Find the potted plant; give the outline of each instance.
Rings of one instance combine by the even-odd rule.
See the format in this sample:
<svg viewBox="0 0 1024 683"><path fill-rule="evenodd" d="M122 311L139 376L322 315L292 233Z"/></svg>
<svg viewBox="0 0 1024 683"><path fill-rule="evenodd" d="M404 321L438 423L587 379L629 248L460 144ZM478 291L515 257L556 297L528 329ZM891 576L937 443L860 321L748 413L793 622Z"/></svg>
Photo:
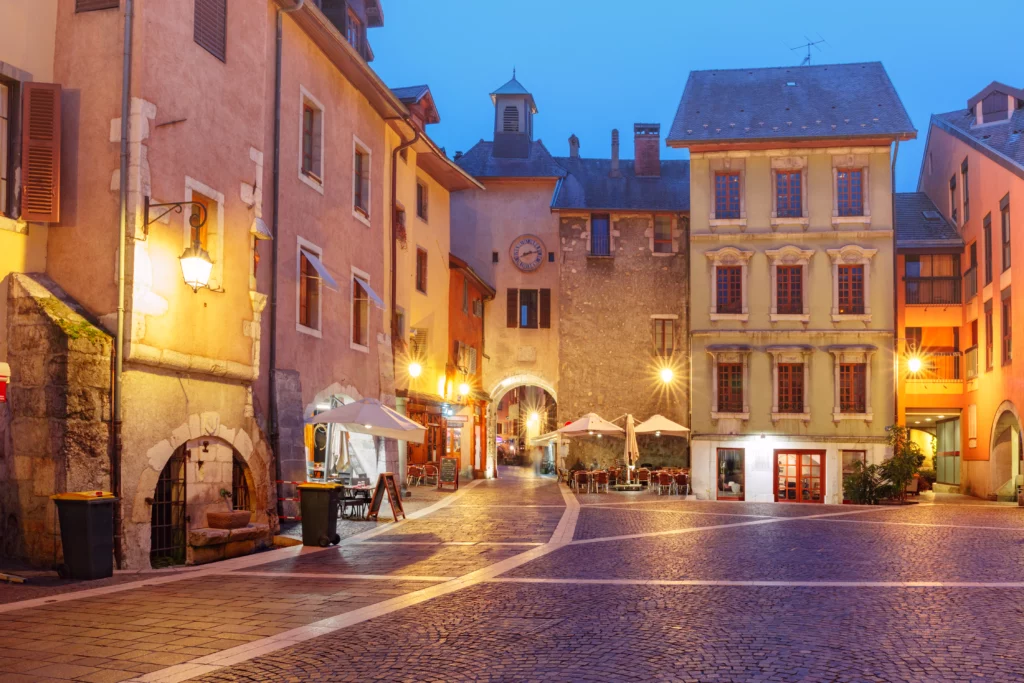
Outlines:
<svg viewBox="0 0 1024 683"><path fill-rule="evenodd" d="M223 487L219 493L228 508L227 512L215 511L211 511L207 513L207 520L209 528L220 529L236 529L245 527L249 524L251 517L251 512L244 510L233 510L231 504L232 494Z"/></svg>

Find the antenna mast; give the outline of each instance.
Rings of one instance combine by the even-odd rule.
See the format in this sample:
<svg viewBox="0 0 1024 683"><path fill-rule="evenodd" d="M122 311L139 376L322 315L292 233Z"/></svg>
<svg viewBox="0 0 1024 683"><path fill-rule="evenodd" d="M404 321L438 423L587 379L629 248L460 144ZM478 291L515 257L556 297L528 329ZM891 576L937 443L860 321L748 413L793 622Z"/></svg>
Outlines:
<svg viewBox="0 0 1024 683"><path fill-rule="evenodd" d="M821 48L817 47L820 43L826 43L825 39L819 35L819 40L812 40L805 36L806 43L795 47L789 48L793 51L800 50L806 50L806 55L801 63L801 66L807 66L811 65L812 54L811 49L813 47L821 52Z"/></svg>

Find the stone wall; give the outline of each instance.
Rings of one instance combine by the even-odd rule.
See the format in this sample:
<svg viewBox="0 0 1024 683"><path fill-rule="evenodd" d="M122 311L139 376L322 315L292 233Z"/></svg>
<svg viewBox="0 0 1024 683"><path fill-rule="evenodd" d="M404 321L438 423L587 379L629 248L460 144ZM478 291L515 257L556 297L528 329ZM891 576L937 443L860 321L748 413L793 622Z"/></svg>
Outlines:
<svg viewBox="0 0 1024 683"><path fill-rule="evenodd" d="M51 280L43 275L13 274L8 288L7 315L8 360L12 370L8 404L0 415L0 535L3 539L0 553L40 564L51 564L61 545L53 543L54 511L49 496L58 492L109 488L109 447L111 368L111 338L83 316L84 311Z"/></svg>
<svg viewBox="0 0 1024 683"><path fill-rule="evenodd" d="M689 372L686 327L688 288L685 217L676 216L673 243L681 249L680 254L653 254L653 220L650 214L612 215L612 257L588 256L588 216L563 216L560 220L561 249L559 315L560 319L558 425L593 411L610 420L630 412L638 423L657 413L681 424L688 425L687 377ZM622 462L624 448L622 438L579 438L571 441L565 463L568 467L576 462L603 467ZM687 458L686 439L671 437L639 437L641 463L685 465ZM659 358L654 352L652 316L674 316L675 352L670 358ZM666 365L673 369L674 381L666 385L659 379L659 370Z"/></svg>

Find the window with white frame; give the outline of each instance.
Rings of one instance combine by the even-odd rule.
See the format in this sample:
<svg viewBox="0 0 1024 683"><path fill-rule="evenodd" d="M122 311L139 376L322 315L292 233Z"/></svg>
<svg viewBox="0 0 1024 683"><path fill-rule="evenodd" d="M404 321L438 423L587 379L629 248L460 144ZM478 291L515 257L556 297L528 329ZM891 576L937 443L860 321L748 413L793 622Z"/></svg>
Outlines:
<svg viewBox="0 0 1024 683"><path fill-rule="evenodd" d="M353 213L356 218L369 225L370 212L371 170L371 153L368 147L354 137L353 142Z"/></svg>
<svg viewBox="0 0 1024 683"><path fill-rule="evenodd" d="M869 160L868 155L853 154L833 155L833 205L832 224L853 223L870 223Z"/></svg>
<svg viewBox="0 0 1024 683"><path fill-rule="evenodd" d="M789 245L778 249L769 250L765 252L771 263L771 309L770 318L773 322L791 320L806 322L810 320L809 294L806 287L808 265L815 251Z"/></svg>
<svg viewBox="0 0 1024 683"><path fill-rule="evenodd" d="M719 226L733 226L746 227L745 182L745 159L727 157L710 160L710 224L712 228Z"/></svg>
<svg viewBox="0 0 1024 683"><path fill-rule="evenodd" d="M715 345L706 348L712 357L712 386L711 419L749 419L749 365L750 347L735 345Z"/></svg>
<svg viewBox="0 0 1024 683"><path fill-rule="evenodd" d="M807 157L772 157L771 162L772 184L772 202L771 225L775 227L782 225L798 225L806 227L809 223L807 200Z"/></svg>
<svg viewBox="0 0 1024 683"><path fill-rule="evenodd" d="M351 347L357 350L368 351L370 343L370 295L364 282L368 283L368 274L353 268L351 282Z"/></svg>
<svg viewBox="0 0 1024 683"><path fill-rule="evenodd" d="M323 168L324 142L323 105L304 88L300 87L300 122L299 179L322 194L324 173Z"/></svg>
<svg viewBox="0 0 1024 683"><path fill-rule="evenodd" d="M832 321L837 322L848 320L860 320L866 322L871 321L870 296L870 267L872 257L877 253L877 249L868 249L855 245L848 245L838 249L826 250L832 262L833 288Z"/></svg>
<svg viewBox="0 0 1024 683"><path fill-rule="evenodd" d="M811 347L798 345L767 347L767 352L772 356L773 388L772 420L793 419L810 420L809 384L810 375L809 362L812 351Z"/></svg>
<svg viewBox="0 0 1024 683"><path fill-rule="evenodd" d="M206 223L197 230L192 225L194 213L199 213L199 208L193 205L183 212L183 240L185 247L191 247L197 236L201 245L208 253L213 263L208 288L213 291L222 291L224 274L224 250L223 229L224 213L223 209L225 200L223 194L195 179L185 176L185 201L201 203L206 215Z"/></svg>
<svg viewBox="0 0 1024 683"><path fill-rule="evenodd" d="M866 345L843 345L826 348L834 357L834 397L833 420L837 422L848 419L871 421L873 417L871 401L871 379L872 359L877 347Z"/></svg>
<svg viewBox="0 0 1024 683"><path fill-rule="evenodd" d="M747 283L748 263L754 252L737 249L733 247L725 247L715 251L705 252L710 264L710 276L711 306L709 312L712 320L735 320L746 321L748 317L748 304Z"/></svg>

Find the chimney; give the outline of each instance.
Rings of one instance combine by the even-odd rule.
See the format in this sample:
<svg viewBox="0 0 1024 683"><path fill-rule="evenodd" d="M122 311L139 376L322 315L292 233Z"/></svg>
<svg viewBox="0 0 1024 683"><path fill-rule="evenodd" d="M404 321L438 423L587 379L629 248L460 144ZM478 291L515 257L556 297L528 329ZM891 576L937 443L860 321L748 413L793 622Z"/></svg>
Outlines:
<svg viewBox="0 0 1024 683"><path fill-rule="evenodd" d="M660 124L635 123L634 128L634 172L637 177L660 177Z"/></svg>
<svg viewBox="0 0 1024 683"><path fill-rule="evenodd" d="M579 141L578 137L574 134L572 134L569 139L569 152L570 158L579 158Z"/></svg>
<svg viewBox="0 0 1024 683"><path fill-rule="evenodd" d="M461 159L463 155L463 151L456 151L454 156L454 160L457 161Z"/></svg>
<svg viewBox="0 0 1024 683"><path fill-rule="evenodd" d="M621 177L621 173L619 169L619 133L617 129L613 129L612 132L611 155L611 168L608 176L614 178Z"/></svg>

